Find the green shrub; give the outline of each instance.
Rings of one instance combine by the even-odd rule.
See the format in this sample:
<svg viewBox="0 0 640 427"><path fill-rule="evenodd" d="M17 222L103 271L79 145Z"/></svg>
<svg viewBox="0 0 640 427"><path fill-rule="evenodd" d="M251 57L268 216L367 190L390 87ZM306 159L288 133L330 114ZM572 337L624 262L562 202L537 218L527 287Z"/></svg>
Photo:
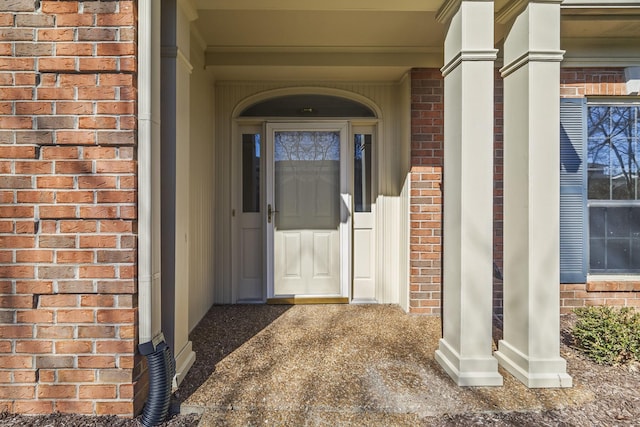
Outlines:
<svg viewBox="0 0 640 427"><path fill-rule="evenodd" d="M640 313L628 307L618 309L604 306L579 308L574 310L577 316L577 321L572 331L577 347L598 364L612 365L621 364L635 360L640 361Z"/></svg>

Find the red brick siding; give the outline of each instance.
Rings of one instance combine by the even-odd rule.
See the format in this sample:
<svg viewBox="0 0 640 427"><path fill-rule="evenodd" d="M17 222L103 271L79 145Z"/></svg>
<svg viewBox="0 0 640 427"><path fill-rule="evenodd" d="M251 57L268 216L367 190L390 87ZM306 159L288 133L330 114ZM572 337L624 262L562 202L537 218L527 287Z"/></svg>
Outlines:
<svg viewBox="0 0 640 427"><path fill-rule="evenodd" d="M620 306L635 307L640 309L640 281L626 282L607 281L605 282L592 282L580 284L561 284L561 313L567 313L578 307L599 305Z"/></svg>
<svg viewBox="0 0 640 427"><path fill-rule="evenodd" d="M443 160L443 136L444 112L443 100L444 82L441 72L436 69L417 69L412 71L412 183L411 206L411 256L410 309L411 313L439 314L441 307L441 266L442 196L441 192ZM495 91L495 139L494 162L494 258L498 267L502 269L502 214L503 180L502 93L502 80L496 70ZM497 279L494 284L494 306L501 313L502 301L502 283Z"/></svg>
<svg viewBox="0 0 640 427"><path fill-rule="evenodd" d="M573 308L592 305L603 305L640 307L640 280L636 281L618 281L596 282L573 284L561 284L561 311L565 313L570 312ZM561 97L580 97L601 95L616 96L626 95L626 84L623 68L562 68L561 73Z"/></svg>
<svg viewBox="0 0 640 427"><path fill-rule="evenodd" d="M494 82L494 199L493 203L494 209L494 223L493 256L495 265L501 272L503 267L503 176L504 172L503 161L503 80L498 70L496 68ZM501 280L494 278L493 298L494 312L498 315L502 315L503 309L503 284Z"/></svg>
<svg viewBox="0 0 640 427"><path fill-rule="evenodd" d="M136 13L133 1L49 1L17 0L3 3L0 18L0 216L0 379L0 409L23 413L78 412L82 413L134 415L133 391L140 361L136 353L137 314L136 281L136 164L135 160L136 92Z"/></svg>
<svg viewBox="0 0 640 427"><path fill-rule="evenodd" d="M601 95L617 96L618 95L626 95L626 85L623 68L562 68L560 74L561 88L560 86L561 97L579 97Z"/></svg>
<svg viewBox="0 0 640 427"><path fill-rule="evenodd" d="M410 227L410 309L411 313L438 314L441 308L441 265L442 195L441 191L443 158L443 125L444 115L443 102L444 82L441 72L436 69L417 69L412 71L411 104L412 147L411 152L412 163L411 176Z"/></svg>

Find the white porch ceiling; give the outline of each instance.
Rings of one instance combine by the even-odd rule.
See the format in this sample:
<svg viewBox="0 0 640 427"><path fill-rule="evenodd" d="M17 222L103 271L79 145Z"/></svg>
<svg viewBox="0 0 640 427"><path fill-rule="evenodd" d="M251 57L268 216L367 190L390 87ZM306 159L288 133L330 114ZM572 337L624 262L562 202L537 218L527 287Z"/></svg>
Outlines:
<svg viewBox="0 0 640 427"><path fill-rule="evenodd" d="M444 0L195 0L194 4L199 18L193 23L201 43L206 46L205 64L208 70L219 80L318 80L397 81L410 69L416 67L441 67L446 26L436 21L435 16ZM624 39L629 46L640 45L640 2L599 0L600 15L594 13L593 2L585 0L566 0L563 9L562 37L571 41L568 45L575 45L578 38L588 45L588 40L603 37L615 44L617 38ZM506 28L498 25L495 32L498 46ZM496 10L502 8L509 0L497 0ZM637 38L639 43L628 43Z"/></svg>

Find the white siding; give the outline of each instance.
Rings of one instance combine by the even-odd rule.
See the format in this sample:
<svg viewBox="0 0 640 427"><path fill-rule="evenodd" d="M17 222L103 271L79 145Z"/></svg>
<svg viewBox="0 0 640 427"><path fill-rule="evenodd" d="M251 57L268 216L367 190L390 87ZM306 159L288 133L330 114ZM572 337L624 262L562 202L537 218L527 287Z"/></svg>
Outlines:
<svg viewBox="0 0 640 427"><path fill-rule="evenodd" d="M232 153L231 146L237 137L234 133L233 114L242 102L255 95L286 88L304 93L304 88L345 90L368 100L380 108L381 121L378 130L380 148L378 152L378 196L376 201L377 231L376 235L378 248L376 277L378 282L376 292L378 303L400 303L399 282L406 281L406 258L409 253L401 248L407 244L405 235L406 217L400 214L408 208L407 199L402 203L401 195L405 186L406 171L410 154L410 143L407 130L399 131L401 124L408 122L408 108L401 109L400 104L408 102L405 83L298 82L217 82L215 92L216 126L215 166L216 182L216 212L220 214L215 220L216 250L215 267L216 281L214 301L218 303L234 303L232 276L232 210L239 208L232 205ZM402 292L407 293L406 286Z"/></svg>
<svg viewBox="0 0 640 427"><path fill-rule="evenodd" d="M193 329L210 308L214 301L215 243L214 225L216 218L216 204L214 154L214 121L213 98L214 90L210 78L204 69L203 54L192 49L191 57L194 68L191 75L190 110L190 181L189 190L189 244L189 330Z"/></svg>

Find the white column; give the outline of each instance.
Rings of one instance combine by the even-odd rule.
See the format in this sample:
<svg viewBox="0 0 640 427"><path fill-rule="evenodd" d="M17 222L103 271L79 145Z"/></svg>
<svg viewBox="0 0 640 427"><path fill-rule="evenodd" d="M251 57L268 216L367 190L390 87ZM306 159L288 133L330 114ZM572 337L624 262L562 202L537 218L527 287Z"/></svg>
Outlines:
<svg viewBox="0 0 640 427"><path fill-rule="evenodd" d="M496 356L503 367L529 387L571 387L571 377L566 374L566 361L560 357L559 288L559 74L563 53L560 49L560 1L538 0L524 3L522 8L497 17L513 23L504 43L504 66L501 70L504 81L504 339L500 341Z"/></svg>
<svg viewBox="0 0 640 427"><path fill-rule="evenodd" d="M189 328L188 312L189 308L189 192L190 106L190 76L193 68L189 62L190 46L190 22L198 17L189 0L162 0L162 176L162 283L162 319L163 331L173 351L176 362L176 386L180 383L196 359L188 338Z"/></svg>
<svg viewBox="0 0 640 427"><path fill-rule="evenodd" d="M494 9L492 1L449 1L438 14L441 22L450 20L445 43L445 65L442 70L445 79L444 98L444 221L443 240L443 337L436 352L436 359L457 384L463 386L500 386L503 380L499 374L497 361L492 355L492 306L493 270L492 266L493 214L493 113L494 62L497 52L494 48Z"/></svg>

